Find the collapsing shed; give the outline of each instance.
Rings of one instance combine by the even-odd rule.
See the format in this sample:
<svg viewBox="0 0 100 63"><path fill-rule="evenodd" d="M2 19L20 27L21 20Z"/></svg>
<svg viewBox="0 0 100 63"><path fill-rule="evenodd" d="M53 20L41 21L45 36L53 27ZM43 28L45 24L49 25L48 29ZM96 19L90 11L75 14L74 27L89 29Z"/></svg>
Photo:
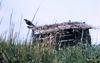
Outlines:
<svg viewBox="0 0 100 63"><path fill-rule="evenodd" d="M51 43L54 44L60 44L61 47L65 45L69 45L72 46L77 44L81 42L84 43L90 44L91 46L91 37L89 33L89 29L92 29L92 27L88 25L84 22L63 22L65 23L54 24L50 25L38 26L32 28L32 33L33 41L43 42L47 42L51 44ZM29 26L28 28L30 28Z"/></svg>

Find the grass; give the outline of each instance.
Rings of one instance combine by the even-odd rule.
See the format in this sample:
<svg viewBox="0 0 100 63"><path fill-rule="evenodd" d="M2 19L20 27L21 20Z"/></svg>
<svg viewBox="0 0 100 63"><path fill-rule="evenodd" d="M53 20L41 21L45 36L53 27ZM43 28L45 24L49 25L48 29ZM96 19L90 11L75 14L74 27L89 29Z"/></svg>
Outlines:
<svg viewBox="0 0 100 63"><path fill-rule="evenodd" d="M52 46L47 47L49 46L44 47L42 43L34 43L30 44L30 43L25 44L27 43L21 44L15 44L15 42L9 42L9 41L4 39L0 39L0 62L3 63L100 63L100 45L93 46L87 47L85 46L87 45L81 45L83 44L76 46L69 47L71 46L69 46L65 48L61 49L61 48L58 50L54 49L54 47Z"/></svg>

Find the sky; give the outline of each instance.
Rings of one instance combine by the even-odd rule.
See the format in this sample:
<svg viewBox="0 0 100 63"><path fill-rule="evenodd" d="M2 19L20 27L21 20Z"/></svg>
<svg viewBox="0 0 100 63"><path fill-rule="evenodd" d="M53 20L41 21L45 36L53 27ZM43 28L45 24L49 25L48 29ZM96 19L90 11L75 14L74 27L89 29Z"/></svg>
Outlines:
<svg viewBox="0 0 100 63"><path fill-rule="evenodd" d="M67 20L76 21L85 22L90 25L96 27L96 29L94 29L90 30L91 35L92 39L92 43L95 44L99 44L100 42L100 23L99 25L100 17L99 19L100 15L100 0L1 0L0 3L1 1L0 12L0 21L2 18L2 23L0 25L0 29L2 29L2 31L0 31L1 34L4 31L8 31L9 24L10 20L11 12L12 14L12 21L15 25L15 32L18 32L20 27L21 34L20 32L20 34L22 38L25 38L26 35L28 30L25 23L23 19L25 18L31 20L32 20L33 17L38 7L40 6L40 8L36 16L34 21L33 22L34 24L39 25L52 24L56 22L56 23L67 22L69 21ZM20 22L21 20L21 27L19 26Z"/></svg>

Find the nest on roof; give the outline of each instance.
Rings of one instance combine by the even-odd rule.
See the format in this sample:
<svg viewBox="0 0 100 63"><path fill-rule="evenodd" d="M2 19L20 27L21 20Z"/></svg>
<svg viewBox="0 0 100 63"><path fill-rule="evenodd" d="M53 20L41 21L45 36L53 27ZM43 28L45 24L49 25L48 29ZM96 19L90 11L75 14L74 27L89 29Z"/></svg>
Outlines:
<svg viewBox="0 0 100 63"><path fill-rule="evenodd" d="M91 29L93 28L84 22L64 22L62 23L54 24L50 25L38 26L35 30L35 31L39 31L41 33L52 32L61 30L70 29Z"/></svg>

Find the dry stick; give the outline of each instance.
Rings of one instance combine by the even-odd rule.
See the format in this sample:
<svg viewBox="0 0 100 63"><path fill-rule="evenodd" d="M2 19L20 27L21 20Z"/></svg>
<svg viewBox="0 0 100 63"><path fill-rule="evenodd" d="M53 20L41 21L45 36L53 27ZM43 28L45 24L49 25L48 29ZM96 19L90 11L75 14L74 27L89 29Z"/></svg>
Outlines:
<svg viewBox="0 0 100 63"><path fill-rule="evenodd" d="M84 30L82 30L81 40L81 44L83 40Z"/></svg>
<svg viewBox="0 0 100 63"><path fill-rule="evenodd" d="M20 22L18 34L18 40L19 38L20 33L22 22L22 20L23 16L21 14Z"/></svg>
<svg viewBox="0 0 100 63"><path fill-rule="evenodd" d="M11 38L12 33L11 28L12 30L11 25L12 27L12 21L13 9L10 16L10 18L9 29L9 38L7 38L11 40L9 41L12 41L12 36Z"/></svg>
<svg viewBox="0 0 100 63"><path fill-rule="evenodd" d="M10 21L9 26L11 26L12 22L12 21L13 9L10 16ZM9 28L10 30L10 27Z"/></svg>
<svg viewBox="0 0 100 63"><path fill-rule="evenodd" d="M40 4L36 11L33 17L32 22L33 22L39 9L40 8ZM26 39L26 43L27 41L30 30L29 28Z"/></svg>
<svg viewBox="0 0 100 63"><path fill-rule="evenodd" d="M3 16L0 20L0 25L1 25L3 18Z"/></svg>

